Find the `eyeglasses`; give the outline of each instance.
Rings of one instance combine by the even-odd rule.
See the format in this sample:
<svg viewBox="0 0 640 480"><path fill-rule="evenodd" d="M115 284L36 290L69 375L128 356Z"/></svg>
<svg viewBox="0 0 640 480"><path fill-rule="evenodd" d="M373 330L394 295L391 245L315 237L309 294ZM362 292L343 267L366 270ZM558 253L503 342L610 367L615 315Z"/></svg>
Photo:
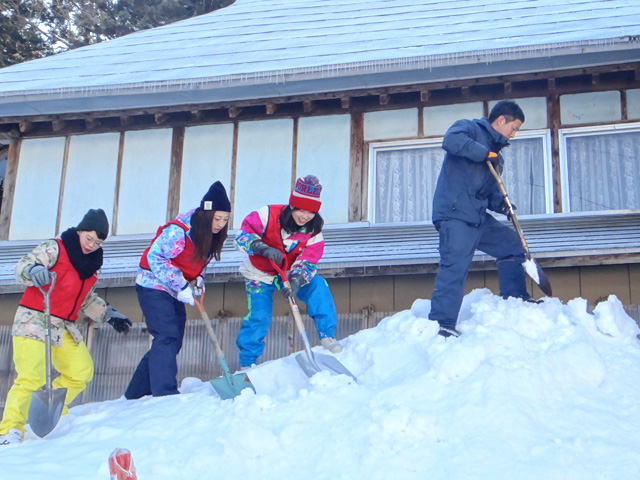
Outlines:
<svg viewBox="0 0 640 480"><path fill-rule="evenodd" d="M83 233L84 238L86 243L90 246L94 246L99 247L103 244L103 240L98 239L94 237L87 233Z"/></svg>

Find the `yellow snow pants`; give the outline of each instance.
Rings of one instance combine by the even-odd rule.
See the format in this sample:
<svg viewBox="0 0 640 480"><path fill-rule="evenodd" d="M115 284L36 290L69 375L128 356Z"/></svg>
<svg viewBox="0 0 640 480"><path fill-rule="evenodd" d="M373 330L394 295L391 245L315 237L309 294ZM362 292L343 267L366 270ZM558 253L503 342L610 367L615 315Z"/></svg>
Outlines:
<svg viewBox="0 0 640 480"><path fill-rule="evenodd" d="M7 396L2 420L0 424L0 435L8 433L13 427L25 431L29 408L33 392L42 388L46 382L45 344L41 341L17 336L13 336L13 358L17 376ZM68 412L68 406L86 387L88 382L92 380L94 372L93 362L89 352L84 342L77 344L69 332L65 330L61 348L52 344L52 366L61 374L52 383L53 388L67 388L62 416Z"/></svg>

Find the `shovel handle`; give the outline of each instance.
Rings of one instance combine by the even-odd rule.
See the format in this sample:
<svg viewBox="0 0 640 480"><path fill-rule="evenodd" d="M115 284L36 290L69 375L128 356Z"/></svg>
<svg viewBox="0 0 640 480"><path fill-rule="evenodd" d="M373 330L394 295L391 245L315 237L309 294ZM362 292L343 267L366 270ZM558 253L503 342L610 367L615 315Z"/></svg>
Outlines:
<svg viewBox="0 0 640 480"><path fill-rule="evenodd" d="M312 363L314 363L310 344L301 316L299 309L295 300L291 295L288 299L292 314L294 318L296 326L302 338L307 356ZM274 261L270 259L270 263L282 279L285 287L290 288L290 284L286 272L286 260L284 269L277 265Z"/></svg>
<svg viewBox="0 0 640 480"><path fill-rule="evenodd" d="M56 282L56 272L50 272L50 282L48 290L45 291L43 287L39 285L38 288L43 295L44 299L45 329L45 347L46 377L46 390L51 393L52 389L52 364L51 341L51 324L50 303L49 296L54 287Z"/></svg>
<svg viewBox="0 0 640 480"><path fill-rule="evenodd" d="M522 230L520 226L507 193L506 189L500 175L496 170L490 160L486 161L490 171L496 180L500 191L503 196L505 202L509 209L509 216L517 232L525 252L527 258L530 259L531 255Z"/></svg>
<svg viewBox="0 0 640 480"><path fill-rule="evenodd" d="M219 358L224 356L220 345L216 335L214 331L209 317L203 306L204 290L198 299L194 294L194 302L200 313L209 337L218 357Z"/></svg>

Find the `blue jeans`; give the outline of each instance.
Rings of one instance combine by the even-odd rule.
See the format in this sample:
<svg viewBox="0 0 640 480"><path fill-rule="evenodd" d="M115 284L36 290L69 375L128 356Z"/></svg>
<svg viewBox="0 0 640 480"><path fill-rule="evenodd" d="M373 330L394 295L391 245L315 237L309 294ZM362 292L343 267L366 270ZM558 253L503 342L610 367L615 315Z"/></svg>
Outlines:
<svg viewBox="0 0 640 480"><path fill-rule="evenodd" d="M153 338L151 348L143 357L139 363L125 392L125 398L130 399L137 399L146 395L161 396L179 394L177 383L177 356L181 349L186 325L186 314L185 305L166 292L136 285L138 298L149 332Z"/></svg>
<svg viewBox="0 0 640 480"><path fill-rule="evenodd" d="M525 258L524 249L516 232L489 215L480 226L470 225L460 220L446 220L439 222L436 227L439 232L440 268L436 276L429 318L438 321L441 326L451 328L455 327L464 295L465 285L472 259L476 249L496 258L499 278L500 294L505 298L511 296L525 299L530 297L527 291L525 272L522 264Z"/></svg>
<svg viewBox="0 0 640 480"><path fill-rule="evenodd" d="M236 343L240 351L239 357L241 366L249 366L257 362L258 357L262 354L265 347L264 340L271 325L272 318L273 296L276 285L257 281L246 280L246 285L248 312L245 317L237 338ZM307 305L309 315L315 322L319 338L334 337L337 324L337 315L334 301L326 281L316 274L309 283L301 287L297 293L297 297Z"/></svg>

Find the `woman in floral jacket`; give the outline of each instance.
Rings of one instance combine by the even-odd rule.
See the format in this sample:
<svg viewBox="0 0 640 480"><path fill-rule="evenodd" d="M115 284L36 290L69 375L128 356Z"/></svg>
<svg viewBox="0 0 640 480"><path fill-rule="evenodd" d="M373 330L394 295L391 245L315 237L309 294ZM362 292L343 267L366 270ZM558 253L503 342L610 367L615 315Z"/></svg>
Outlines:
<svg viewBox="0 0 640 480"><path fill-rule="evenodd" d="M137 399L146 395L161 396L178 394L177 377L177 355L181 349L186 323L185 302L194 306L194 298L191 287L192 282L197 289L204 289L204 279L206 267L213 258L219 260L223 244L227 236L227 225L231 211L230 202L223 185L218 181L213 184L203 198L198 208L179 215L176 219L158 228L157 235L142 255L136 281L137 295L149 332L153 337L151 348L140 361L125 392L126 399Z"/></svg>

